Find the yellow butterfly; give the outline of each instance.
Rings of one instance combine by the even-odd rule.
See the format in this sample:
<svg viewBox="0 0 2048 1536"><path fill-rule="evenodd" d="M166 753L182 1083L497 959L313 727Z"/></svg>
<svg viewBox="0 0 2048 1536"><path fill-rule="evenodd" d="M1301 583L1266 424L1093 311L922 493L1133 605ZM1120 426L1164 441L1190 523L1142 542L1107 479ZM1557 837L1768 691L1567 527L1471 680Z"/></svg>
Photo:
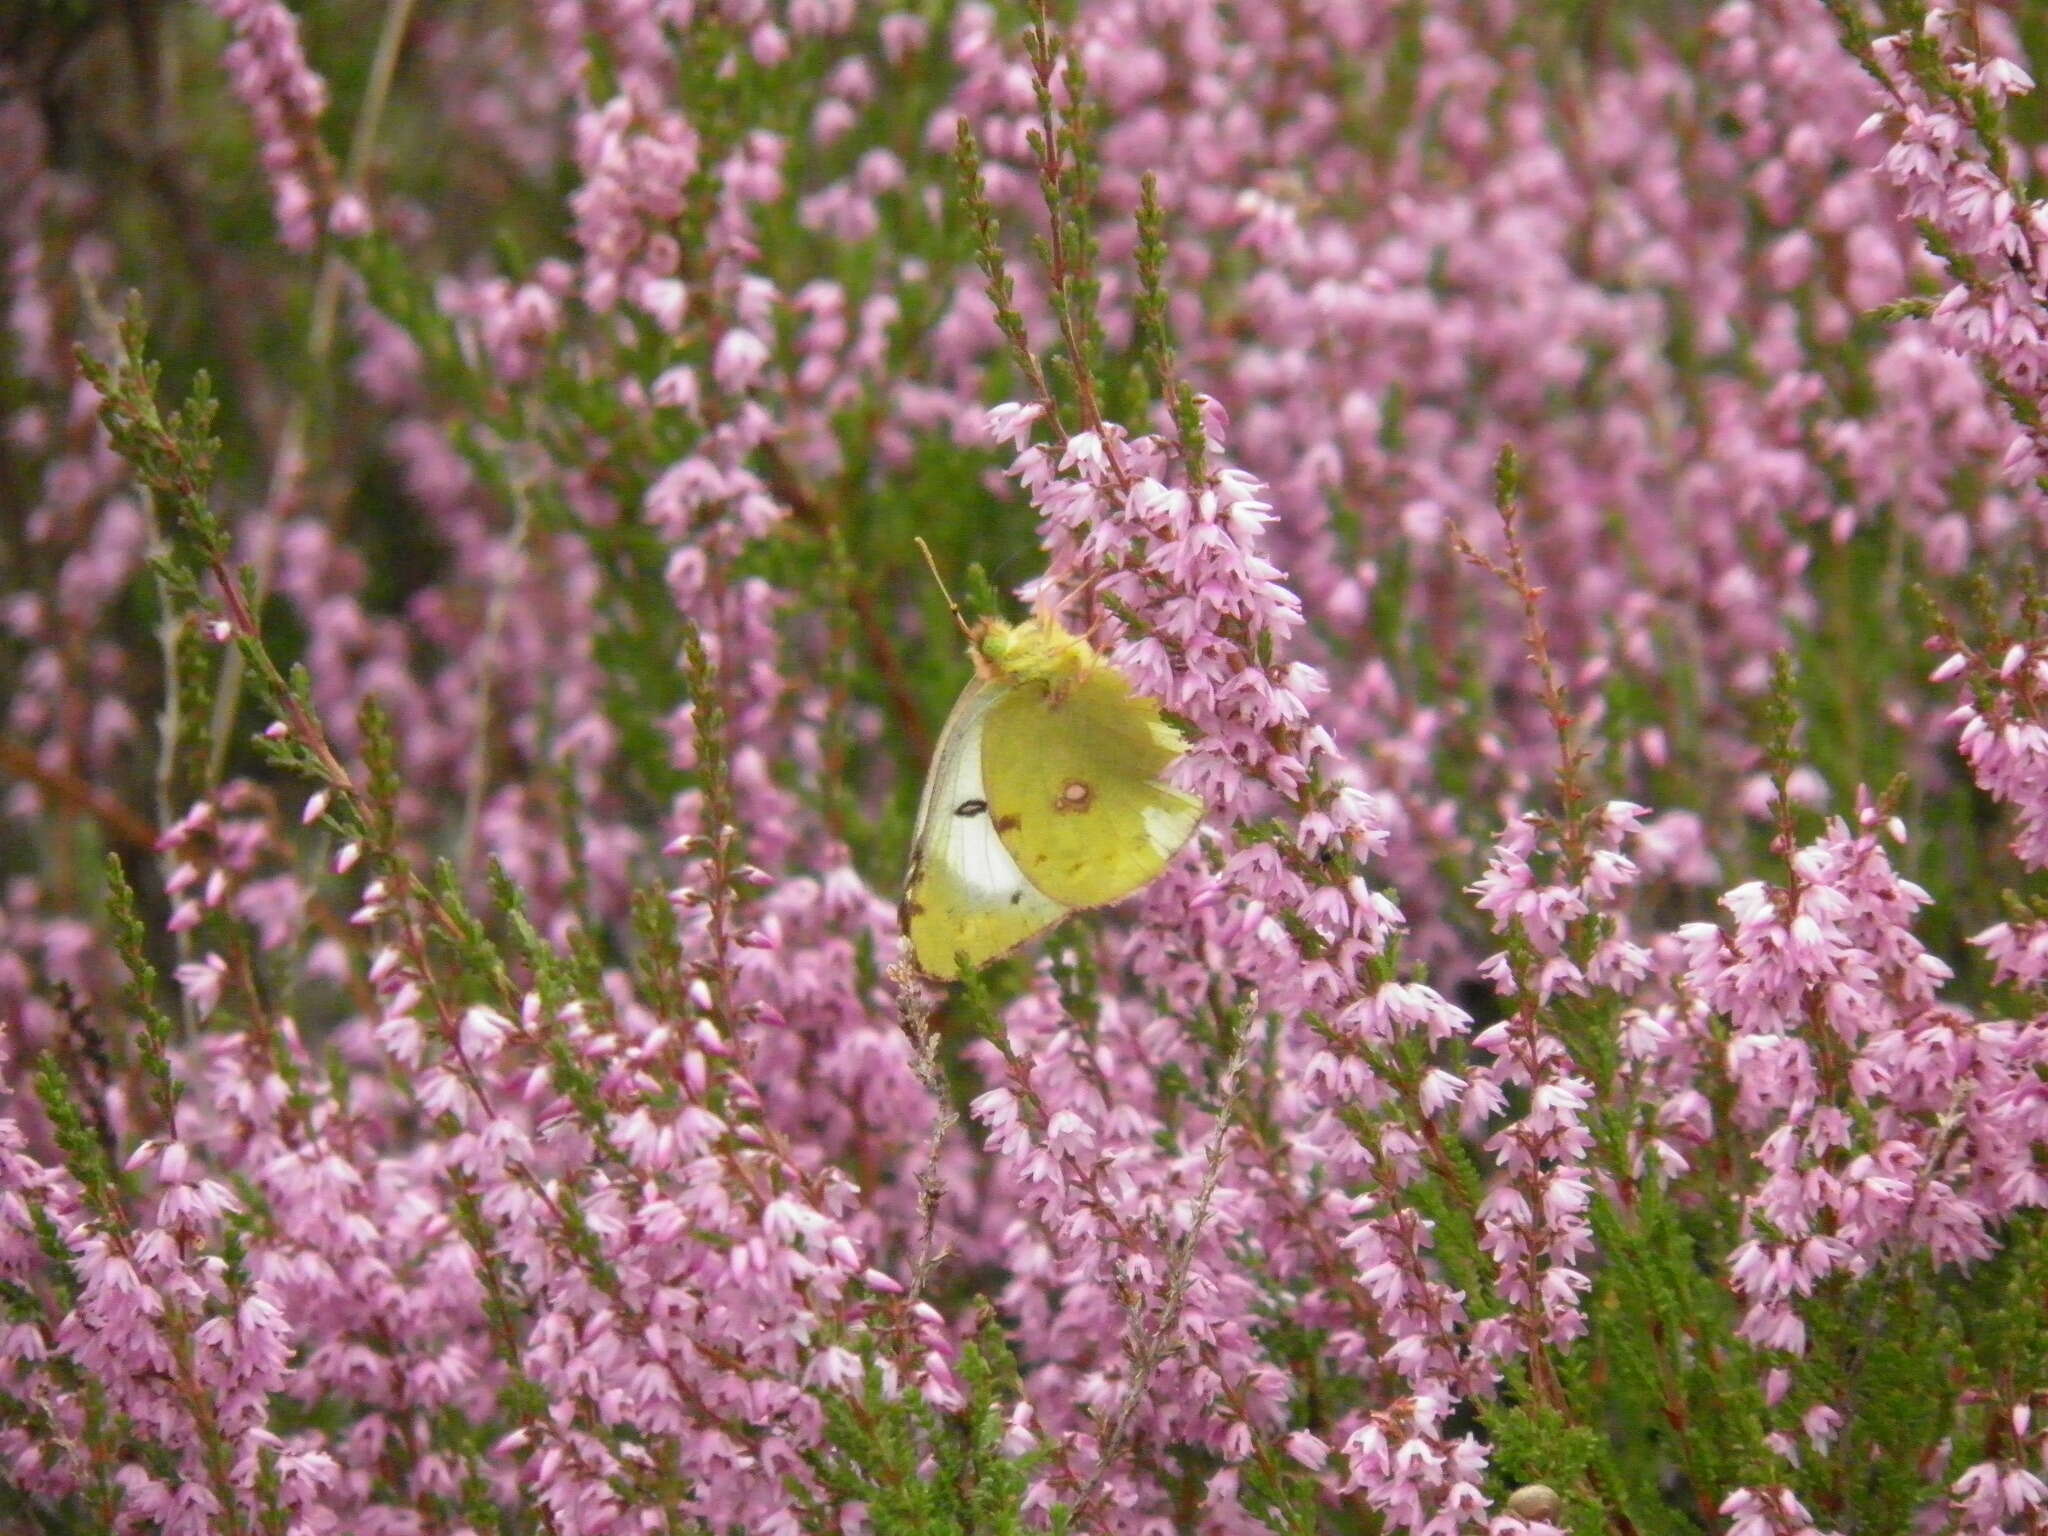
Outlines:
<svg viewBox="0 0 2048 1536"><path fill-rule="evenodd" d="M1159 780L1186 748L1180 735L1110 662L1046 611L1019 624L986 619L967 630L976 671L945 723L922 794L900 918L916 965L927 976L946 981L1011 951L1072 912L1117 902L1152 882L1191 835L1202 815L1201 801Z"/></svg>

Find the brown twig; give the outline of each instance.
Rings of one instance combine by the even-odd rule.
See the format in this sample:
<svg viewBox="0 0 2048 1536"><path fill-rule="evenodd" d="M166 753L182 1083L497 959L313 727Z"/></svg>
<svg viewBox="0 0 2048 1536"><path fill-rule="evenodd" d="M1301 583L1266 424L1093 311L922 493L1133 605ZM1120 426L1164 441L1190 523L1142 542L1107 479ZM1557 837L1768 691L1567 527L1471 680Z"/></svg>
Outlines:
<svg viewBox="0 0 2048 1536"><path fill-rule="evenodd" d="M29 782L46 794L74 810L88 814L119 841L141 851L154 852L159 834L149 820L107 791L63 770L50 768L28 746L10 739L0 739L0 769Z"/></svg>
<svg viewBox="0 0 2048 1536"><path fill-rule="evenodd" d="M1559 744L1558 788L1561 802L1560 836L1573 867L1580 861L1584 837L1583 808L1589 793L1582 774L1589 754L1576 735L1578 722L1551 654L1540 605L1545 588L1532 582L1519 533L1521 513L1518 460L1512 448L1503 449L1496 467L1496 505L1507 559L1504 563L1477 549L1459 530L1452 530L1452 541L1460 556L1502 582L1516 597L1523 611L1525 644L1528 658L1537 669L1543 705Z"/></svg>
<svg viewBox="0 0 2048 1536"><path fill-rule="evenodd" d="M915 1048L910 1067L934 1104L934 1120L926 1136L923 1161L917 1176L919 1234L912 1266L911 1302L922 1301L934 1271L949 1255L937 1238L939 1210L945 1193L941 1164L944 1147L960 1119L951 1102L938 1057L939 1036L932 1019L933 997L910 965L901 962L889 972L896 987L900 1021Z"/></svg>
<svg viewBox="0 0 2048 1536"><path fill-rule="evenodd" d="M933 745L913 688L872 594L855 579L846 584L847 597L867 650L881 675L886 701L900 735L916 759L927 758ZM834 510L825 505L799 478L776 444L769 442L759 452L767 483L778 498L788 505L801 525L823 538L830 538L841 524Z"/></svg>
<svg viewBox="0 0 2048 1536"><path fill-rule="evenodd" d="M1249 1022L1257 1013L1256 993L1247 995L1243 1029L1220 1080L1221 1098L1205 1155L1204 1175L1187 1228L1172 1249L1160 1310L1150 1318L1134 1307L1127 1318L1132 1331L1140 1334L1125 1390L1099 1446L1096 1468L1071 1505L1078 1519L1101 1490L1122 1447L1156 1367L1181 1343L1177 1336L1196 1250L1203 1236L1229 1153L1231 1134L1236 1125L1242 1078L1250 1062L1255 1031Z"/></svg>

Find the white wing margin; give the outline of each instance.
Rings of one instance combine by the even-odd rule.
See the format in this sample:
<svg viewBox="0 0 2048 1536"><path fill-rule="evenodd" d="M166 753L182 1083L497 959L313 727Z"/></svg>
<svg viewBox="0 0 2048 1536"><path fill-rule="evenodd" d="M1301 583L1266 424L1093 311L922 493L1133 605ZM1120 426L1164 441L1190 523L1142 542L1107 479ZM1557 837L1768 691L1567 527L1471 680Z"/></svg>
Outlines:
<svg viewBox="0 0 2048 1536"><path fill-rule="evenodd" d="M1026 900L1047 901L1031 884L1003 844L987 806L982 769L983 726L989 709L1001 689L977 679L965 689L947 720L921 797L910 875L914 880L919 872L949 874L970 901L993 907L1012 905L1011 897L1023 891Z"/></svg>
<svg viewBox="0 0 2048 1536"><path fill-rule="evenodd" d="M919 967L935 977L952 978L960 952L975 966L1006 952L1059 920L1068 910L1032 885L1001 840L985 795L982 753L986 715L1005 690L1002 685L976 680L968 685L947 720L922 794L902 913L903 925Z"/></svg>

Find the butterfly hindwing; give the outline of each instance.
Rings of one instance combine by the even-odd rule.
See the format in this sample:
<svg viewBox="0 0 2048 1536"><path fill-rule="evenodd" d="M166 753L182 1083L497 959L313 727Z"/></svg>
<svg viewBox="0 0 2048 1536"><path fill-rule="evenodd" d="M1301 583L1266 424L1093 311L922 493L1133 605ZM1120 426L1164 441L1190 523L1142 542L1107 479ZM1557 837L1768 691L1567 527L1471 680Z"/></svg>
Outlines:
<svg viewBox="0 0 2048 1536"><path fill-rule="evenodd" d="M1000 957L1061 919L1068 908L1046 896L1026 879L996 830L984 783L984 736L989 717L1002 698L1017 691L1014 685L976 680L964 691L945 724L923 794L901 916L918 968L937 979L948 980L958 975L958 957L964 954L970 967Z"/></svg>
<svg viewBox="0 0 2048 1536"><path fill-rule="evenodd" d="M1027 881L1052 902L1073 909L1116 902L1153 880L1193 832L1201 817L1201 802L1159 779L1183 749L1175 732L1161 721L1155 704L1132 693L1121 672L1098 664L1063 685L1034 682L1008 689L992 702L980 727L982 783L997 832Z"/></svg>

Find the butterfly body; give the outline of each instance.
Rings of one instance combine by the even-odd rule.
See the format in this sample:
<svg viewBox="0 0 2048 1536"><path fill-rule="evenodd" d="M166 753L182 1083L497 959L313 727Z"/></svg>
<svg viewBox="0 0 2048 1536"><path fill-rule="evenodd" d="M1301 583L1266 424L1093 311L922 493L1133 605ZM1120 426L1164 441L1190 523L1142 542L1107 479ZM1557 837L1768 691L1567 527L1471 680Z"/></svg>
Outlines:
<svg viewBox="0 0 2048 1536"><path fill-rule="evenodd" d="M925 784L902 908L902 924L919 970L942 981L1005 954L1077 910L1120 901L1156 878L1200 822L1201 802L1160 780L1185 747L1151 701L1134 694L1122 673L1047 614L1015 626L987 620L973 632L976 673L948 717Z"/></svg>

